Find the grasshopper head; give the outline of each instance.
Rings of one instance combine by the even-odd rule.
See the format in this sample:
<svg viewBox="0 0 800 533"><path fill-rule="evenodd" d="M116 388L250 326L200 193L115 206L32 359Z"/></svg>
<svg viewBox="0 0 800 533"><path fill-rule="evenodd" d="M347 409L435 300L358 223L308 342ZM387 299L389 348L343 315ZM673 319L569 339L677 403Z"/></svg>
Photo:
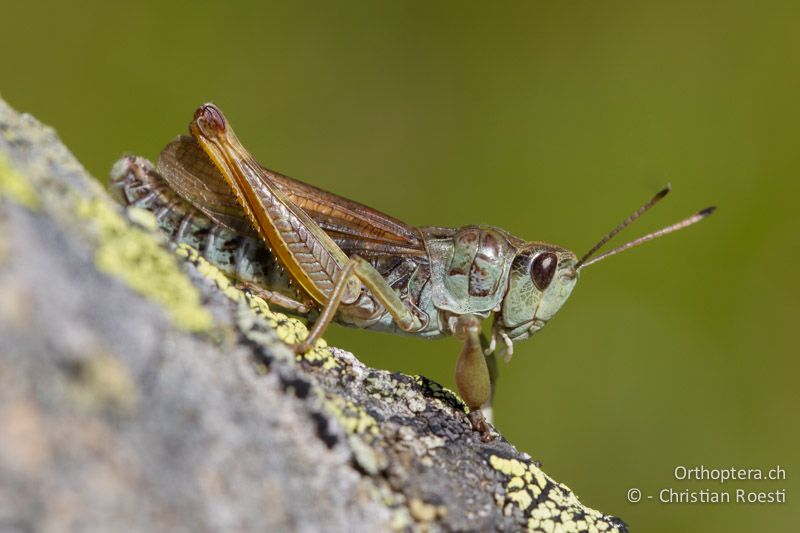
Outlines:
<svg viewBox="0 0 800 533"><path fill-rule="evenodd" d="M569 296L578 278L578 272L576 268L577 258L571 251L547 243L531 242L522 247L513 260L509 278L508 289L502 302L500 312L496 314L494 326L495 331L513 341L525 339L543 327L547 322L561 307Z"/></svg>
<svg viewBox="0 0 800 533"><path fill-rule="evenodd" d="M623 251L695 224L715 211L715 207L708 207L680 221L621 245L598 256L593 256L601 247L666 196L671 189L667 186L603 237L586 253L578 260L573 253L565 249L545 243L532 242L521 246L512 263L507 292L495 317L491 351L498 336L505 342L505 356L511 356L513 341L525 339L540 330L567 300L577 280L580 270Z"/></svg>

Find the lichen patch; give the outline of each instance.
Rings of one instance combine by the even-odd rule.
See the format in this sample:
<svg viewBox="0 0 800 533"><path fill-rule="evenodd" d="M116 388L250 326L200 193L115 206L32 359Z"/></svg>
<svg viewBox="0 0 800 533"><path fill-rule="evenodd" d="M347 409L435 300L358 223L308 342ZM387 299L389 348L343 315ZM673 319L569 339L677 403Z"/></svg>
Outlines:
<svg viewBox="0 0 800 533"><path fill-rule="evenodd" d="M504 509L505 514L522 513L527 519L528 531L570 532L587 531L610 531L619 529L600 512L582 506L576 496L566 487L550 479L533 463L492 455L488 457L490 466L505 477L505 496L498 502Z"/></svg>
<svg viewBox="0 0 800 533"><path fill-rule="evenodd" d="M180 270L174 257L161 247L150 234L129 224L102 199L78 200L76 209L79 216L89 222L96 240L95 262L98 270L121 280L132 289L146 297L159 303L176 326L184 330L196 332L209 330L212 325L212 316L201 304L199 292Z"/></svg>
<svg viewBox="0 0 800 533"><path fill-rule="evenodd" d="M22 205L30 209L36 209L39 205L39 198L32 184L21 174L13 167L11 163L5 155L0 154L0 197L4 197L15 203Z"/></svg>

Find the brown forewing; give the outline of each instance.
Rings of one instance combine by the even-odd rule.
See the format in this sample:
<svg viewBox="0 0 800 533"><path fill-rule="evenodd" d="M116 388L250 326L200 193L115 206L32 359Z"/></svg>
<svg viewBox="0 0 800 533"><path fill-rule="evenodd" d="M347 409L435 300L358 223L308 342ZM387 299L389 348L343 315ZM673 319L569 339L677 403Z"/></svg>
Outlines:
<svg viewBox="0 0 800 533"><path fill-rule="evenodd" d="M294 204L300 207L324 230L332 237L347 255L381 256L390 255L425 256L425 249L418 230L390 216L361 204L272 171L263 167L263 179L270 180L280 188ZM176 192L216 222L238 233L255 236L256 234L221 174L192 137L180 136L165 147L159 156L158 170Z"/></svg>

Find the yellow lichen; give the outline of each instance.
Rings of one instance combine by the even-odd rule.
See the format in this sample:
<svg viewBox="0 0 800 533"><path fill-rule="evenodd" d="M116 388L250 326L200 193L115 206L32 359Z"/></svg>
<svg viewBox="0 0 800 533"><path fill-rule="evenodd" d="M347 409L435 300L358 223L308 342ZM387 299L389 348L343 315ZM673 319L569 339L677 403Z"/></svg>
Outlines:
<svg viewBox="0 0 800 533"><path fill-rule="evenodd" d="M177 255L191 262L204 277L213 281L222 292L231 300L238 301L244 298L251 310L264 319L282 341L291 345L300 342L308 336L308 330L301 321L270 309L268 304L263 299L254 293L242 291L218 268L200 255L199 251L184 243L180 243L175 251ZM326 342L321 338L308 353L299 355L297 359L302 359L316 363L321 363L323 368L328 369L338 366L339 362L331 353Z"/></svg>
<svg viewBox="0 0 800 533"><path fill-rule="evenodd" d="M491 467L507 475L520 477L524 474L527 468L526 464L520 461L513 459L506 459L495 455L491 455L489 460Z"/></svg>
<svg viewBox="0 0 800 533"><path fill-rule="evenodd" d="M409 511L416 521L421 522L428 522L432 521L437 517L438 511L437 507L418 498L411 498L408 505Z"/></svg>
<svg viewBox="0 0 800 533"><path fill-rule="evenodd" d="M393 511L392 519L390 525L391 528L396 531L404 531L408 530L411 520L409 512L405 508L401 508Z"/></svg>
<svg viewBox="0 0 800 533"><path fill-rule="evenodd" d="M515 476L508 482L507 487L507 488L512 489L518 489L524 487L525 485L523 478L516 476Z"/></svg>
<svg viewBox="0 0 800 533"><path fill-rule="evenodd" d="M333 395L324 400L324 404L329 413L337 419L348 434L359 434L368 433L375 435L379 434L377 421L372 416L368 414L364 407L345 398Z"/></svg>
<svg viewBox="0 0 800 533"><path fill-rule="evenodd" d="M533 471L533 476L535 480L535 485L539 486L540 487L544 487L547 481L545 476L543 472L537 468Z"/></svg>
<svg viewBox="0 0 800 533"><path fill-rule="evenodd" d="M174 258L147 233L130 225L102 199L78 200L77 207L78 215L90 222L97 239L95 262L99 270L121 280L138 293L161 304L176 327L190 331L206 331L212 327L212 316L201 304L199 292L180 270Z"/></svg>
<svg viewBox="0 0 800 533"><path fill-rule="evenodd" d="M39 204L39 198L34 188L29 181L16 170L5 155L0 154L0 197L6 197L11 201L29 208L30 209L36 209Z"/></svg>
<svg viewBox="0 0 800 533"><path fill-rule="evenodd" d="M531 495L525 490L519 490L515 491L509 492L507 496L509 500L516 503L519 507L523 510L527 509L533 501Z"/></svg>
<svg viewBox="0 0 800 533"><path fill-rule="evenodd" d="M128 369L117 358L105 353L97 353L76 364L74 375L68 390L68 399L80 408L90 410L110 409L121 414L127 414L131 412L136 403L137 397L136 385Z"/></svg>
<svg viewBox="0 0 800 533"><path fill-rule="evenodd" d="M607 522L599 511L583 507L574 494L569 491L568 487L552 482L535 464L493 455L489 457L489 464L496 470L509 477L505 487L505 496L500 497L497 503L508 512L515 506L528 515L527 527L529 531L567 532L590 531L606 531L614 528ZM578 523L572 519L575 509L580 509L584 515ZM544 490L549 485L546 499L540 500Z"/></svg>
<svg viewBox="0 0 800 533"><path fill-rule="evenodd" d="M126 213L130 221L150 231L158 231L158 219L152 212L140 207L130 206L126 209Z"/></svg>

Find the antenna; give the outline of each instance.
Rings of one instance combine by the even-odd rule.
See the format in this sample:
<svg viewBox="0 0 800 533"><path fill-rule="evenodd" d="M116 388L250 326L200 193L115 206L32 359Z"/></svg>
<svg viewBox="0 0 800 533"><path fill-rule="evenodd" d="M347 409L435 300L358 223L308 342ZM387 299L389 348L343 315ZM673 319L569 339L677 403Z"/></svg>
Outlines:
<svg viewBox="0 0 800 533"><path fill-rule="evenodd" d="M658 230L617 247L602 254L590 260L590 259L601 247L666 196L672 189L669 185L660 191L649 201L625 219L582 256L575 266L576 270L579 270L613 255L689 226L698 222L712 213L717 209L713 206L704 209L674 224Z"/></svg>

